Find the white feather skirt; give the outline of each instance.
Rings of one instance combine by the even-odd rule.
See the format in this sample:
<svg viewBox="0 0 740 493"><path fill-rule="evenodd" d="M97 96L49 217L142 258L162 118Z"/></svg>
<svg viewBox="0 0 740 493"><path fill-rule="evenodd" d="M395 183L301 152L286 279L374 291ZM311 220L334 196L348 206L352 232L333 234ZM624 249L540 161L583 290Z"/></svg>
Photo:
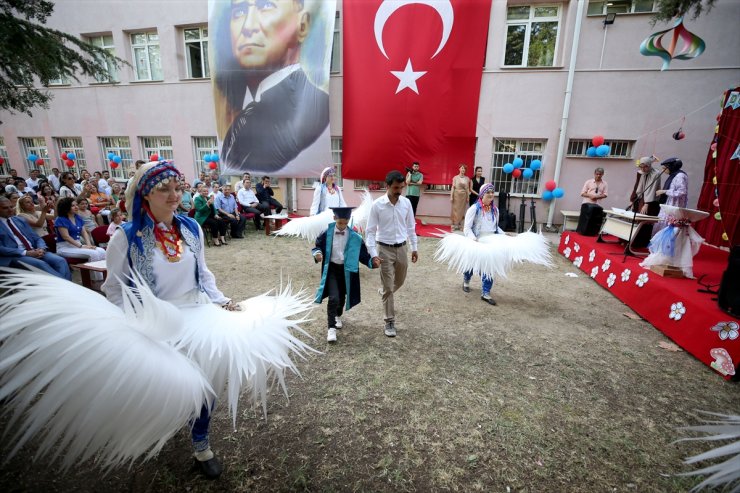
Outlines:
<svg viewBox="0 0 740 493"><path fill-rule="evenodd" d="M483 236L477 241L460 234L445 233L440 240L434 257L437 262L448 264L448 268L460 273L471 271L476 275L484 275L506 277L515 263L528 262L549 267L553 266L551 253L548 240L541 234L530 232L526 232L515 236L510 236L503 234L494 234Z"/></svg>

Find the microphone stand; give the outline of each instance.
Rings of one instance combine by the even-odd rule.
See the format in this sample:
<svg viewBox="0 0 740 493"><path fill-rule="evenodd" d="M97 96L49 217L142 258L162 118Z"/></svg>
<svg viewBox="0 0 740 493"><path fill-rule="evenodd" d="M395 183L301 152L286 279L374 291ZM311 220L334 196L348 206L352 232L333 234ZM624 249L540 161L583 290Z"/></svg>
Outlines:
<svg viewBox="0 0 740 493"><path fill-rule="evenodd" d="M647 187L643 187L643 190L638 194L636 194L635 198L630 205L632 209L633 215L628 240L625 246L623 259L622 263L625 263L627 256L636 256L629 250L633 239L633 235L637 213L638 205L640 201L644 197L645 191L651 189L655 183L659 181L663 173L660 171Z"/></svg>
<svg viewBox="0 0 740 493"><path fill-rule="evenodd" d="M535 208L535 202L533 197L532 196L530 203L530 217L532 225L531 228L534 231L536 231L537 227L536 213Z"/></svg>
<svg viewBox="0 0 740 493"><path fill-rule="evenodd" d="M520 219L517 231L517 233L524 233L524 219L526 212L526 206L524 192L520 182L520 190L522 194L522 200L520 206Z"/></svg>

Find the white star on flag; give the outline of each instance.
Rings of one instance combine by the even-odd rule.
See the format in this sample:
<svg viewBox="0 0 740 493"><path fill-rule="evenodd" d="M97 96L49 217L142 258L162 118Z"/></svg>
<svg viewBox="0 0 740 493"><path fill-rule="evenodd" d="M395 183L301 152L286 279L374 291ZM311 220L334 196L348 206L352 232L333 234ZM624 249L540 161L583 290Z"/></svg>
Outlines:
<svg viewBox="0 0 740 493"><path fill-rule="evenodd" d="M408 61L404 71L391 71L392 74L399 79L399 84L396 91L397 95L402 89L408 88L419 94L416 81L418 79L428 72L417 72L413 71L410 58Z"/></svg>

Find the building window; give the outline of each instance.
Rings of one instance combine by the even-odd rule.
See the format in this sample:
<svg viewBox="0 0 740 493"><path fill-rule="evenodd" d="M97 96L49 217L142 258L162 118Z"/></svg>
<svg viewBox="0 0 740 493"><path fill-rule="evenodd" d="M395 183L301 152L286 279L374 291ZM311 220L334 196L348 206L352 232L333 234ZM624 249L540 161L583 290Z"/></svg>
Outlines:
<svg viewBox="0 0 740 493"><path fill-rule="evenodd" d="M87 169L87 164L84 150L82 140L80 137L55 138L57 153L59 156L63 153L74 153L75 156L73 168L69 168L64 161L60 158L60 164L59 168L61 171L68 170L76 170L81 171Z"/></svg>
<svg viewBox="0 0 740 493"><path fill-rule="evenodd" d="M160 160L174 160L173 154L172 141L171 137L141 137L141 143L144 155L146 160L149 160L150 156L154 154L158 155Z"/></svg>
<svg viewBox="0 0 740 493"><path fill-rule="evenodd" d="M107 35L93 36L88 38L89 43L108 52L111 56L115 56L115 48L112 35ZM115 65L111 62L102 58L99 62L108 73L108 77L100 76L96 76L96 81L100 83L111 82L118 82L118 74Z"/></svg>
<svg viewBox="0 0 740 493"><path fill-rule="evenodd" d="M590 1L588 5L588 10L587 15L604 15L608 13L615 13L619 14L632 13L650 13L655 11L655 0L609 0L607 1Z"/></svg>
<svg viewBox="0 0 740 493"><path fill-rule="evenodd" d="M559 30L560 7L556 5L517 6L507 7L507 24L506 47L504 57L504 66L537 67L553 67Z"/></svg>
<svg viewBox="0 0 740 493"><path fill-rule="evenodd" d="M635 141L625 140L605 140L603 143L611 148L609 156L599 157L599 159L619 158L617 159L631 158ZM571 157L591 157L587 155L587 149L593 146L591 139L570 139L568 144L567 155Z"/></svg>
<svg viewBox="0 0 740 493"><path fill-rule="evenodd" d="M143 32L141 33L132 33L130 36L132 48L135 76L135 81L154 81L163 80L160 52L159 39L157 32Z"/></svg>
<svg viewBox="0 0 740 493"><path fill-rule="evenodd" d="M0 175L10 175L10 170L12 167L8 157L7 149L5 145L4 138L0 136L0 158L2 158L2 163L0 163Z"/></svg>
<svg viewBox="0 0 740 493"><path fill-rule="evenodd" d="M204 160L204 157L209 154L218 153L217 141L216 137L193 137L194 161L195 162L194 166L195 176L199 176L200 172L210 173L209 163Z"/></svg>
<svg viewBox="0 0 740 493"><path fill-rule="evenodd" d="M341 174L342 162L342 137L331 137L332 159L332 163L336 171L335 183L339 186L343 186L342 173ZM305 178L303 179L302 188L313 188L314 183L318 182L319 178L317 175L317 177Z"/></svg>
<svg viewBox="0 0 740 493"><path fill-rule="evenodd" d="M187 63L187 74L189 78L206 78L210 77L210 70L208 60L208 29L205 27L193 28L184 29L185 51Z"/></svg>
<svg viewBox="0 0 740 493"><path fill-rule="evenodd" d="M49 79L46 85L49 86L63 86L71 84L70 83L70 81L67 77L61 76L53 79Z"/></svg>
<svg viewBox="0 0 740 493"><path fill-rule="evenodd" d="M340 13L336 12L333 36L331 55L330 73L339 73L341 70L341 20Z"/></svg>
<svg viewBox="0 0 740 493"><path fill-rule="evenodd" d="M29 161L26 157L32 154L44 160L44 166L49 166L49 155L45 140L43 137L32 137L30 138L20 138L22 156L26 163L26 169L29 173L32 170L39 170L43 174L45 174L45 170L34 162Z"/></svg>
<svg viewBox="0 0 740 493"><path fill-rule="evenodd" d="M118 178L125 179L129 177L129 173L133 173L134 169L134 164L129 137L101 137L100 140L102 154L105 164L104 169L108 169L113 178ZM111 169L109 165L108 155L111 153L121 158L121 163L115 168Z"/></svg>
<svg viewBox="0 0 740 493"><path fill-rule="evenodd" d="M539 186L542 168L533 172L532 178L528 180L522 178L514 179L512 174L504 173L503 166L508 163L512 163L517 156L524 161L523 168L528 168L530 163L536 159L542 161L546 144L546 140L535 140L495 139L490 178L497 191L505 191L511 194L518 195L538 196L540 192Z"/></svg>

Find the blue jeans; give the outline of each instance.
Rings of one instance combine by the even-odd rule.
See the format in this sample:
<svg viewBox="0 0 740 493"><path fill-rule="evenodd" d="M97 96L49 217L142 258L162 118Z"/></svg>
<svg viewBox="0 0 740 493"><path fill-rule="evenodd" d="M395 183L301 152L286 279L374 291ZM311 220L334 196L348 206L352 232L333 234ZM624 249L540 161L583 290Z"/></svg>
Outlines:
<svg viewBox="0 0 740 493"><path fill-rule="evenodd" d="M192 442L195 452L201 452L207 450L209 447L209 433L210 415L211 409L204 403L201 409L201 412L199 417L193 420L191 434L192 438Z"/></svg>
<svg viewBox="0 0 740 493"><path fill-rule="evenodd" d="M42 258L37 258L25 256L12 261L10 265L13 267L25 267L26 264L42 270L50 274L67 280L71 280L71 273L66 260L60 256L49 252L45 252Z"/></svg>
<svg viewBox="0 0 740 493"><path fill-rule="evenodd" d="M492 287L493 283L493 277L486 275L482 275L482 295L487 296L485 295L490 295L490 291ZM472 270L464 273L464 282L469 283L473 275Z"/></svg>

